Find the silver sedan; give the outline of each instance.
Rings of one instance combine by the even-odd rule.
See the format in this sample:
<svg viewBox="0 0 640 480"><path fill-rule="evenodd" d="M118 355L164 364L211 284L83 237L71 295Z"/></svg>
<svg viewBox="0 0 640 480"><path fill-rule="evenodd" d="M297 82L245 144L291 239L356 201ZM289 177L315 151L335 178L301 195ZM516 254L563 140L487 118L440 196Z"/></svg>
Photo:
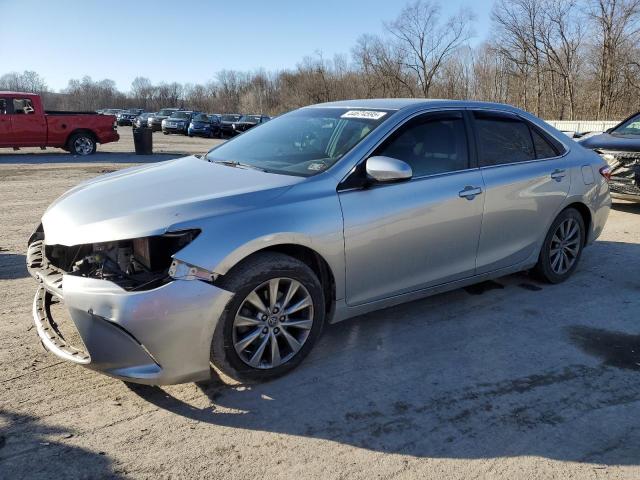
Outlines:
<svg viewBox="0 0 640 480"><path fill-rule="evenodd" d="M39 283L33 305L34 322L42 344L55 355L124 380L156 385L208 379L212 366L237 379L264 380L281 375L299 364L317 341L325 324L518 271L531 270L540 280L558 284L572 275L585 248L601 234L610 209L607 165L597 154L585 149L532 115L505 105L469 102L417 100L358 100L316 105L290 112L214 148L203 159L194 156L118 171L78 185L52 203L28 243L27 267ZM56 319L57 303L65 305L70 321Z"/></svg>

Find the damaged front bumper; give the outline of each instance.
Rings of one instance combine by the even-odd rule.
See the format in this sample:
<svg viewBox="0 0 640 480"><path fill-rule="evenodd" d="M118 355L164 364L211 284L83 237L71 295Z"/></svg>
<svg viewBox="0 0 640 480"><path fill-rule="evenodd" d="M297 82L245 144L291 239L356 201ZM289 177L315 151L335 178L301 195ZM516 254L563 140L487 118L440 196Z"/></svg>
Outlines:
<svg viewBox="0 0 640 480"><path fill-rule="evenodd" d="M39 240L30 245L27 257L28 270L40 283L33 302L33 319L39 336L45 348L61 358L127 381L157 385L201 380L210 377L210 344L217 321L233 294L208 283L195 279L173 280L157 288L143 291L128 291L107 280L83 277L60 271L46 262L43 242ZM56 301L62 301L84 345L80 346L69 343L53 317L51 306Z"/></svg>

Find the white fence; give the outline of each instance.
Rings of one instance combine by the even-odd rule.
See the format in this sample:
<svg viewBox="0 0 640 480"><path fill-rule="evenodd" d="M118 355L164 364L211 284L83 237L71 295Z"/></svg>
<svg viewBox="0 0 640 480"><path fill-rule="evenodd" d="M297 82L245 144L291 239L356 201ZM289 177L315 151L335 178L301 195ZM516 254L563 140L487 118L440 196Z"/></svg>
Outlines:
<svg viewBox="0 0 640 480"><path fill-rule="evenodd" d="M560 131L571 132L577 132L581 133L592 132L602 132L618 124L620 121L607 121L579 120L575 121L563 120L547 120L545 121Z"/></svg>

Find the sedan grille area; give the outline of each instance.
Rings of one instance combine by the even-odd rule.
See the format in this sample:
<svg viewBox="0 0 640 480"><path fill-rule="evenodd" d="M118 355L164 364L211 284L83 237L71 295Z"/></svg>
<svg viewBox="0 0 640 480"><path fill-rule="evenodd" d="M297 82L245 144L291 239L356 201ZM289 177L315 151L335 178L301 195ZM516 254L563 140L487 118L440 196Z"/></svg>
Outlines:
<svg viewBox="0 0 640 480"><path fill-rule="evenodd" d="M157 236L110 242L72 246L54 245L45 245L43 237L33 240L28 249L27 266L32 276L42 283L49 292L53 292L57 297L62 298L63 275L74 275L111 281L127 291L150 290L170 281L169 271L172 261L172 256L187 245L199 234L199 230L189 230Z"/></svg>

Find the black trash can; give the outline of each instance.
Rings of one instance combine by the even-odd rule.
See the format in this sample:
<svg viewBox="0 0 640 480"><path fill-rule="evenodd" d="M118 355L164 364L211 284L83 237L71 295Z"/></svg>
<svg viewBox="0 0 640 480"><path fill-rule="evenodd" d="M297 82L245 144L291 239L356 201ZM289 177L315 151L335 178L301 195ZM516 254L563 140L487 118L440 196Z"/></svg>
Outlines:
<svg viewBox="0 0 640 480"><path fill-rule="evenodd" d="M135 151L136 155L150 155L153 153L152 138L152 128L143 127L141 128L133 128L133 135L134 139Z"/></svg>

